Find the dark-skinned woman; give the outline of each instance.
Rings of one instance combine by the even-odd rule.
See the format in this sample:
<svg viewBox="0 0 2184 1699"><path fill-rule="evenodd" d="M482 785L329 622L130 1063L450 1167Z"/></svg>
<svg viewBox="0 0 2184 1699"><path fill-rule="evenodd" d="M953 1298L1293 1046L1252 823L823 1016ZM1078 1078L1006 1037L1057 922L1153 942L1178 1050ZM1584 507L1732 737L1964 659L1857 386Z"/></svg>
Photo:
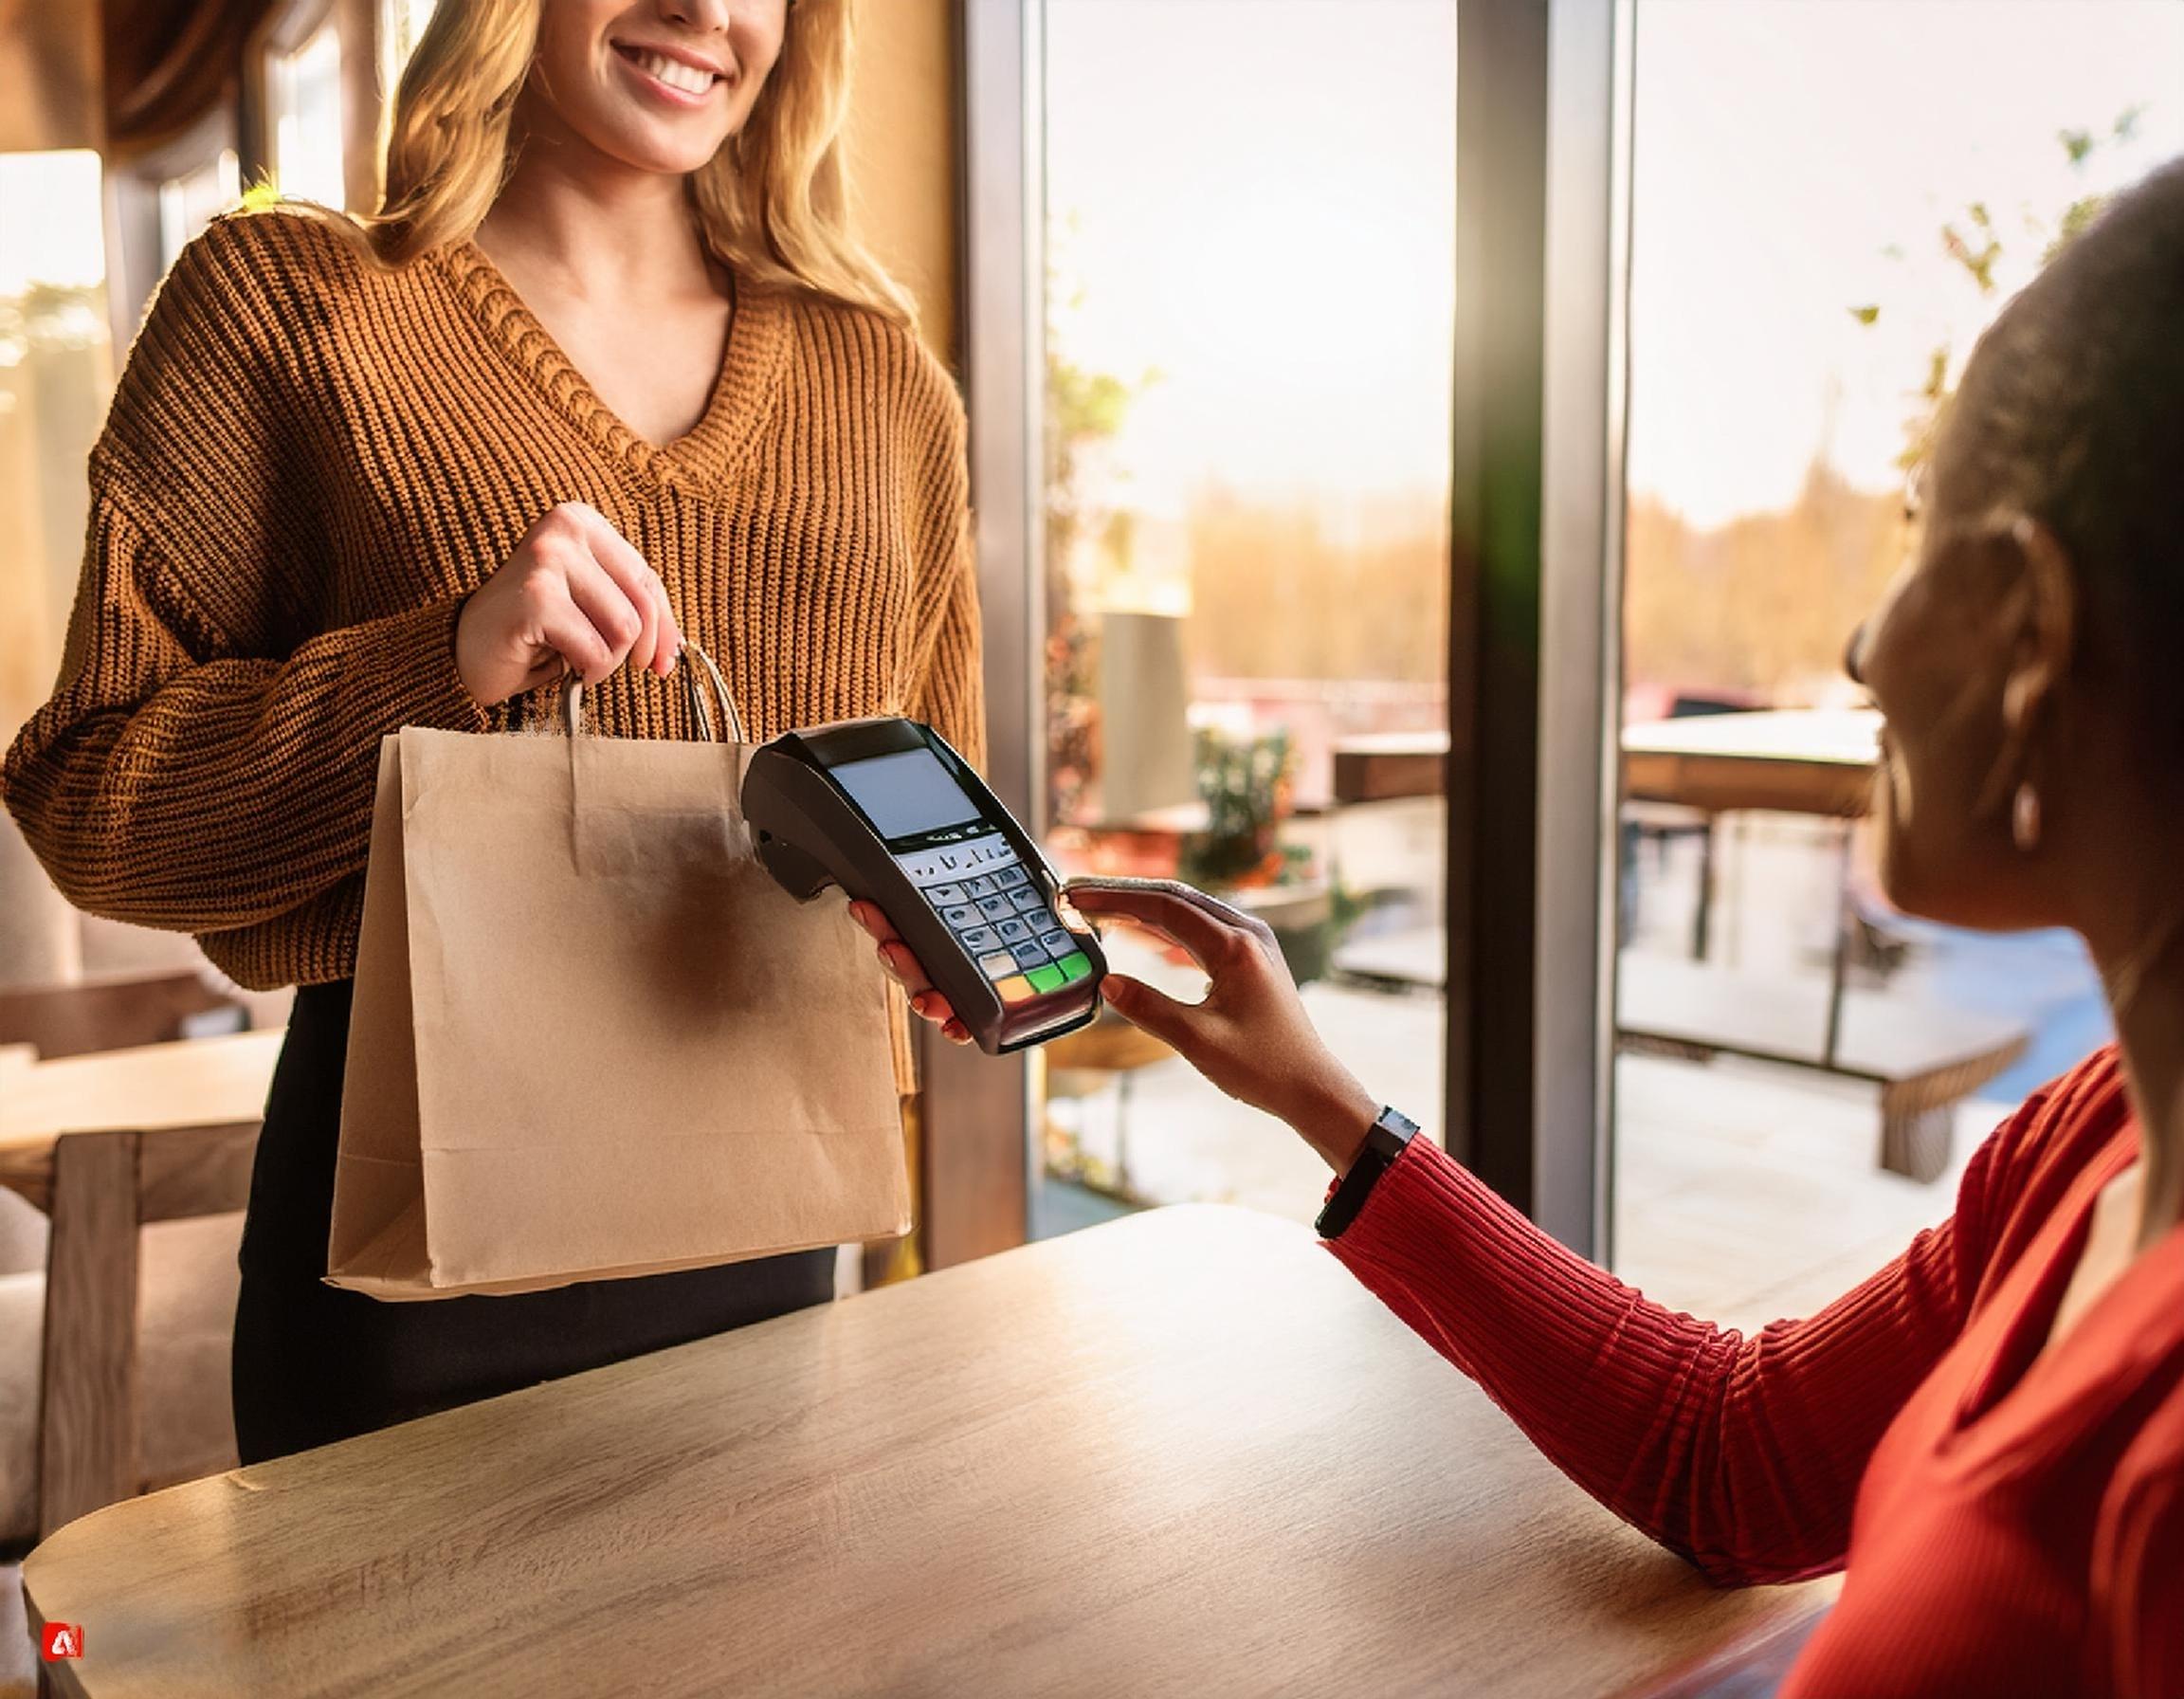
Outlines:
<svg viewBox="0 0 2184 1699"><path fill-rule="evenodd" d="M2102 968L2119 1039L2029 1098L1972 1157L1950 1218L1825 1310L1741 1337L1655 1305L1536 1230L1427 1139L1410 1139L1315 1034L1266 927L1183 886L1082 883L1071 893L1084 914L1145 927L1189 950L1211 981L1194 1006L1115 976L1107 998L1232 1095L1289 1123L1336 1170L1330 1250L1392 1308L1494 1398L1561 1469L1617 1513L1731 1586L1847 1572L1841 1599L1787 1679L1788 1699L2184 1694L2184 162L2126 193L2006 310L1977 349L1938 442L1915 557L1853 642L1848 666L1886 716L1875 813L1884 886L1900 908L1957 926L2076 929ZM876 912L859 914L928 1019L949 1013Z"/></svg>

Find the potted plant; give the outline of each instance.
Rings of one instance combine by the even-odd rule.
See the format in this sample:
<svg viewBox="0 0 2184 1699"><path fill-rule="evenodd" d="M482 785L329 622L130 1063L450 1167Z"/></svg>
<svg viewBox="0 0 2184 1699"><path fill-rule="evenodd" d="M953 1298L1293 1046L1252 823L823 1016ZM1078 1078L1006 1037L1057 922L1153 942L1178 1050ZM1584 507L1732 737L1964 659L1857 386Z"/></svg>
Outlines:
<svg viewBox="0 0 2184 1699"><path fill-rule="evenodd" d="M1212 728L1201 728L1193 738L1197 788L1208 812L1207 828L1185 837L1181 850L1179 876L1264 919L1270 926L1299 984L1325 975L1335 947L1337 927L1335 896L1325 881L1313 876L1304 851L1281 845L1280 829L1293 808L1294 748L1286 730L1238 738Z"/></svg>

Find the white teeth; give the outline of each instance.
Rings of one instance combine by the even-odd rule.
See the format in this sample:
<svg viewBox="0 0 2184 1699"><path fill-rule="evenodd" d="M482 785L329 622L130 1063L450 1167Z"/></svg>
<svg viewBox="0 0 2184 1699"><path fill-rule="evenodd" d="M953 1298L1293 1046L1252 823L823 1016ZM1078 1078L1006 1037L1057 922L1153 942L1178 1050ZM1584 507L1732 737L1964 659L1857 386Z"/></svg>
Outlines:
<svg viewBox="0 0 2184 1699"><path fill-rule="evenodd" d="M699 95L708 92L716 80L715 74L682 63L657 53L641 53L634 59L639 67L656 80L679 91Z"/></svg>

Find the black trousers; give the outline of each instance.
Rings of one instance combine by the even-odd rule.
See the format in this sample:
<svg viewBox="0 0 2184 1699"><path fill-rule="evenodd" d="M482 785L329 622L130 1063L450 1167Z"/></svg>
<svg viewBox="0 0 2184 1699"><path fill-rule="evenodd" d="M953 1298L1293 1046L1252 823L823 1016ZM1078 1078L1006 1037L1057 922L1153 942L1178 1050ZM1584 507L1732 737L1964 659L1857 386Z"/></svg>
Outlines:
<svg viewBox="0 0 2184 1699"><path fill-rule="evenodd" d="M242 1277L232 1358L234 1414L242 1461L260 1461L815 1305L832 1295L834 1252L818 1251L718 1268L567 1287L540 1293L390 1304L323 1285L352 992L347 982L301 990L275 1074L256 1159L240 1259Z"/></svg>

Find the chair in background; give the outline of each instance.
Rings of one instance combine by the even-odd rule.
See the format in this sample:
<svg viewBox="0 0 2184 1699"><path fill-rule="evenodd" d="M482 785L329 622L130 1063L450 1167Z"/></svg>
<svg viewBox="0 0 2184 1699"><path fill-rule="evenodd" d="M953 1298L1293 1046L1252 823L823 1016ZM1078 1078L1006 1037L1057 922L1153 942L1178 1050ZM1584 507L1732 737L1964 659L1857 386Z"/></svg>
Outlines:
<svg viewBox="0 0 2184 1699"><path fill-rule="evenodd" d="M1711 921L1715 896L1715 814L1679 804L1632 800L1625 803L1622 817L1622 876L1619 883L1619 935L1626 942L1635 932L1638 922L1638 857L1642 848L1651 848L1657 868L1664 867L1671 845L1679 841L1697 840L1700 856L1690 953L1691 959L1703 962L1709 954ZM1721 695L1681 693L1671 699L1665 718L1673 720L1708 717L1750 711L1757 704Z"/></svg>
<svg viewBox="0 0 2184 1699"><path fill-rule="evenodd" d="M92 978L66 984L0 990L0 1044L27 1044L46 1059L160 1043L208 1032L246 1030L251 1022L243 1006L195 972L173 972Z"/></svg>
<svg viewBox="0 0 2184 1699"><path fill-rule="evenodd" d="M250 1146L283 1036L276 1029L40 1061L24 1046L0 1048L0 1549L23 1550L57 1520L108 1498L215 1472L235 1462L228 1365ZM52 1480L41 1515L40 1473Z"/></svg>
<svg viewBox="0 0 2184 1699"><path fill-rule="evenodd" d="M1089 1098L1112 1081L1116 1087L1115 1154L1112 1174L1099 1184L1089 1173L1077 1173L1070 1178L1116 1198L1138 1206L1145 1201L1135 1195L1129 1166L1128 1127L1135 1075L1140 1069L1174 1058L1175 1052L1166 1044L1102 1008L1093 1024L1048 1042L1046 1048L1048 1099ZM1052 1143L1058 1138L1049 1120L1047 1136Z"/></svg>
<svg viewBox="0 0 2184 1699"><path fill-rule="evenodd" d="M150 1488L232 1463L232 1423L168 1422L164 1448L139 1444L148 1376L140 1355L139 1305L155 1311L157 1293L139 1279L148 1225L206 1222L181 1250L183 1262L219 1258L225 1279L181 1279L169 1268L159 1283L170 1294L214 1291L220 1314L209 1342L224 1383L226 1333L232 1312L235 1220L213 1222L244 1208L260 1124L64 1134L53 1146L49 1197L50 1237L43 1296L42 1359L37 1416L37 1531L40 1538L79 1516ZM186 1350L177 1361L171 1351L162 1391L199 1404L204 1366Z"/></svg>

